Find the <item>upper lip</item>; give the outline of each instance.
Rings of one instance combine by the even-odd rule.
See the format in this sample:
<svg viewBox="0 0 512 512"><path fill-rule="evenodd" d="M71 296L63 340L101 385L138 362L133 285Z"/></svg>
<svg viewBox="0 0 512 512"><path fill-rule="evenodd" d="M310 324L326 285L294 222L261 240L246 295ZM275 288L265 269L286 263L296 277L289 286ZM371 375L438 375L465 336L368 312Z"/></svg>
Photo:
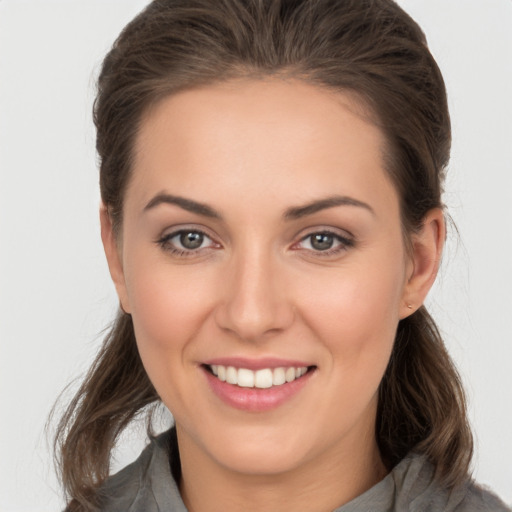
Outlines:
<svg viewBox="0 0 512 512"><path fill-rule="evenodd" d="M222 357L218 358L214 358L203 362L202 364L210 366L214 365L231 366L237 368L242 368L249 369L254 371L268 368L272 369L282 367L306 367L313 366L311 363L304 361L271 357L267 357L256 359L237 357Z"/></svg>

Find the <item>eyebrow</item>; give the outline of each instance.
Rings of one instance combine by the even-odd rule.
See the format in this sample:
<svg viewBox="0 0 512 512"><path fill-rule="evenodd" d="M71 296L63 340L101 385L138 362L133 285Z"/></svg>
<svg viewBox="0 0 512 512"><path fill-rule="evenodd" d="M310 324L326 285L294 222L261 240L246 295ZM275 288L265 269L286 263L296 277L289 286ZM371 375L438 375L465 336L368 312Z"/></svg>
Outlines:
<svg viewBox="0 0 512 512"><path fill-rule="evenodd" d="M371 206L366 203L354 198L347 196L334 195L326 198L313 201L303 206L289 208L285 213L284 218L288 220L295 220L316 213L325 209L341 206L351 206L363 208L367 210L375 216L375 212Z"/></svg>
<svg viewBox="0 0 512 512"><path fill-rule="evenodd" d="M154 208L162 204L171 204L176 205L187 211L211 218L221 219L221 215L211 207L205 204L189 199L165 193L161 193L152 198L144 208L144 212Z"/></svg>
<svg viewBox="0 0 512 512"><path fill-rule="evenodd" d="M373 208L366 203L351 197L347 196L334 195L329 197L313 201L305 205L287 209L284 214L284 220L296 220L323 210L339 206L351 206L363 208L375 215ZM187 211L210 218L218 219L222 219L221 215L209 205L186 198L165 193L160 193L150 200L143 210L145 212L162 204L169 204L176 205Z"/></svg>

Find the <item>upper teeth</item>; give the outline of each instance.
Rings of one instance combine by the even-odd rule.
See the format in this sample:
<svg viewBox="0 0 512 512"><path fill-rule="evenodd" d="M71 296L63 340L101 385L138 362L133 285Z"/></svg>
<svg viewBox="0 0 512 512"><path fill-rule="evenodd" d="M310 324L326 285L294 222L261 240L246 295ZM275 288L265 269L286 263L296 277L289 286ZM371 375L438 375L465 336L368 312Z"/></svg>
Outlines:
<svg viewBox="0 0 512 512"><path fill-rule="evenodd" d="M212 373L217 376L219 380L242 387L268 388L290 382L303 375L307 372L307 367L291 367L267 368L254 371L244 368L236 368L232 366L214 365L210 365Z"/></svg>

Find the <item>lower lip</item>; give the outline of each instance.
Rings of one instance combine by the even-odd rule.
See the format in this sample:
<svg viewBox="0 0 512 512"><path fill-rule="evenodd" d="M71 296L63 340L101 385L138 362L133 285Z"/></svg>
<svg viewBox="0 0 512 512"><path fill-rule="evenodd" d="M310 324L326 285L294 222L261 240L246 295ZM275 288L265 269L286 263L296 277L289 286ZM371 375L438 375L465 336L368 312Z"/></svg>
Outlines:
<svg viewBox="0 0 512 512"><path fill-rule="evenodd" d="M207 370L203 368L203 371L206 376L211 389L223 402L237 409L253 412L261 412L271 410L280 406L300 392L308 382L313 372L309 371L304 375L297 379L291 382L269 388L262 389L258 388L244 388L221 381Z"/></svg>

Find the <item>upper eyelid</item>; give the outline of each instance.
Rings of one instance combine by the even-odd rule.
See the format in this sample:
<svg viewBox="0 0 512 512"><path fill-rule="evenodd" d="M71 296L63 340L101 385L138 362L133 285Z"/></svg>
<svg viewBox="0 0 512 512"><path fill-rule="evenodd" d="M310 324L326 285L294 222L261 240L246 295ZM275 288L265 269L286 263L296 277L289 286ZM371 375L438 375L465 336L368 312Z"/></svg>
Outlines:
<svg viewBox="0 0 512 512"><path fill-rule="evenodd" d="M187 231L200 233L211 240L215 243L221 245L226 245L220 241L221 237L220 237L209 229L207 227L195 224L180 224L173 226L169 226L163 230L161 235L158 236L156 241L168 240L182 233ZM303 229L293 237L292 246L315 234L320 233L330 234L339 239L355 242L355 236L346 229L329 226L316 225Z"/></svg>
<svg viewBox="0 0 512 512"><path fill-rule="evenodd" d="M222 248L222 244L218 242L216 238L210 235L206 230L202 229L186 227L182 227L173 229L164 230L163 234L158 237L154 242L163 249L176 253L181 253L184 257L186 254L191 255L197 254L216 248ZM206 247L200 247L196 249L190 249L185 247L181 247L179 243L177 244L170 241L174 238L185 232L196 232L201 234L209 241Z"/></svg>
<svg viewBox="0 0 512 512"><path fill-rule="evenodd" d="M318 233L330 234L337 237L344 239L354 240L356 238L352 233L345 229L328 226L314 226L314 227L303 229L297 236L298 240L302 240L308 237Z"/></svg>
<svg viewBox="0 0 512 512"><path fill-rule="evenodd" d="M211 251L223 247L217 241L202 230L186 228L179 228L165 233L158 238L155 242L160 249L174 257L183 258L189 257L191 258L210 253ZM182 233L193 232L200 233L208 240L206 246L192 249L183 246L180 241L176 242L171 241Z"/></svg>
<svg viewBox="0 0 512 512"><path fill-rule="evenodd" d="M205 236L217 242L218 237L214 234L208 229L204 227L195 225L178 225L176 226L168 227L162 231L158 238L160 240L166 238L166 239L171 238L181 233L186 232L195 232L200 233Z"/></svg>
<svg viewBox="0 0 512 512"><path fill-rule="evenodd" d="M198 233L215 243L216 243L214 239L209 235L206 233L202 231L189 229L182 229L180 230L171 232L162 236L162 239L166 240L170 240L184 233Z"/></svg>
<svg viewBox="0 0 512 512"><path fill-rule="evenodd" d="M330 227L316 226L307 229L298 234L293 243L291 244L290 249L294 251L302 249L297 246L307 241L307 239L316 234L327 234L332 236L339 242L339 246L328 249L324 251L320 251L308 248L304 248L303 250L307 252L312 252L319 256L325 257L332 256L337 253L355 246L356 242L356 238L346 230L339 228Z"/></svg>
<svg viewBox="0 0 512 512"><path fill-rule="evenodd" d="M346 247L354 245L354 240L351 238L342 236L335 233L329 232L313 232L305 236L301 237L298 241L293 243L292 246L293 247L306 241L311 237L316 234L325 234L330 235L336 240L341 244L339 245Z"/></svg>

